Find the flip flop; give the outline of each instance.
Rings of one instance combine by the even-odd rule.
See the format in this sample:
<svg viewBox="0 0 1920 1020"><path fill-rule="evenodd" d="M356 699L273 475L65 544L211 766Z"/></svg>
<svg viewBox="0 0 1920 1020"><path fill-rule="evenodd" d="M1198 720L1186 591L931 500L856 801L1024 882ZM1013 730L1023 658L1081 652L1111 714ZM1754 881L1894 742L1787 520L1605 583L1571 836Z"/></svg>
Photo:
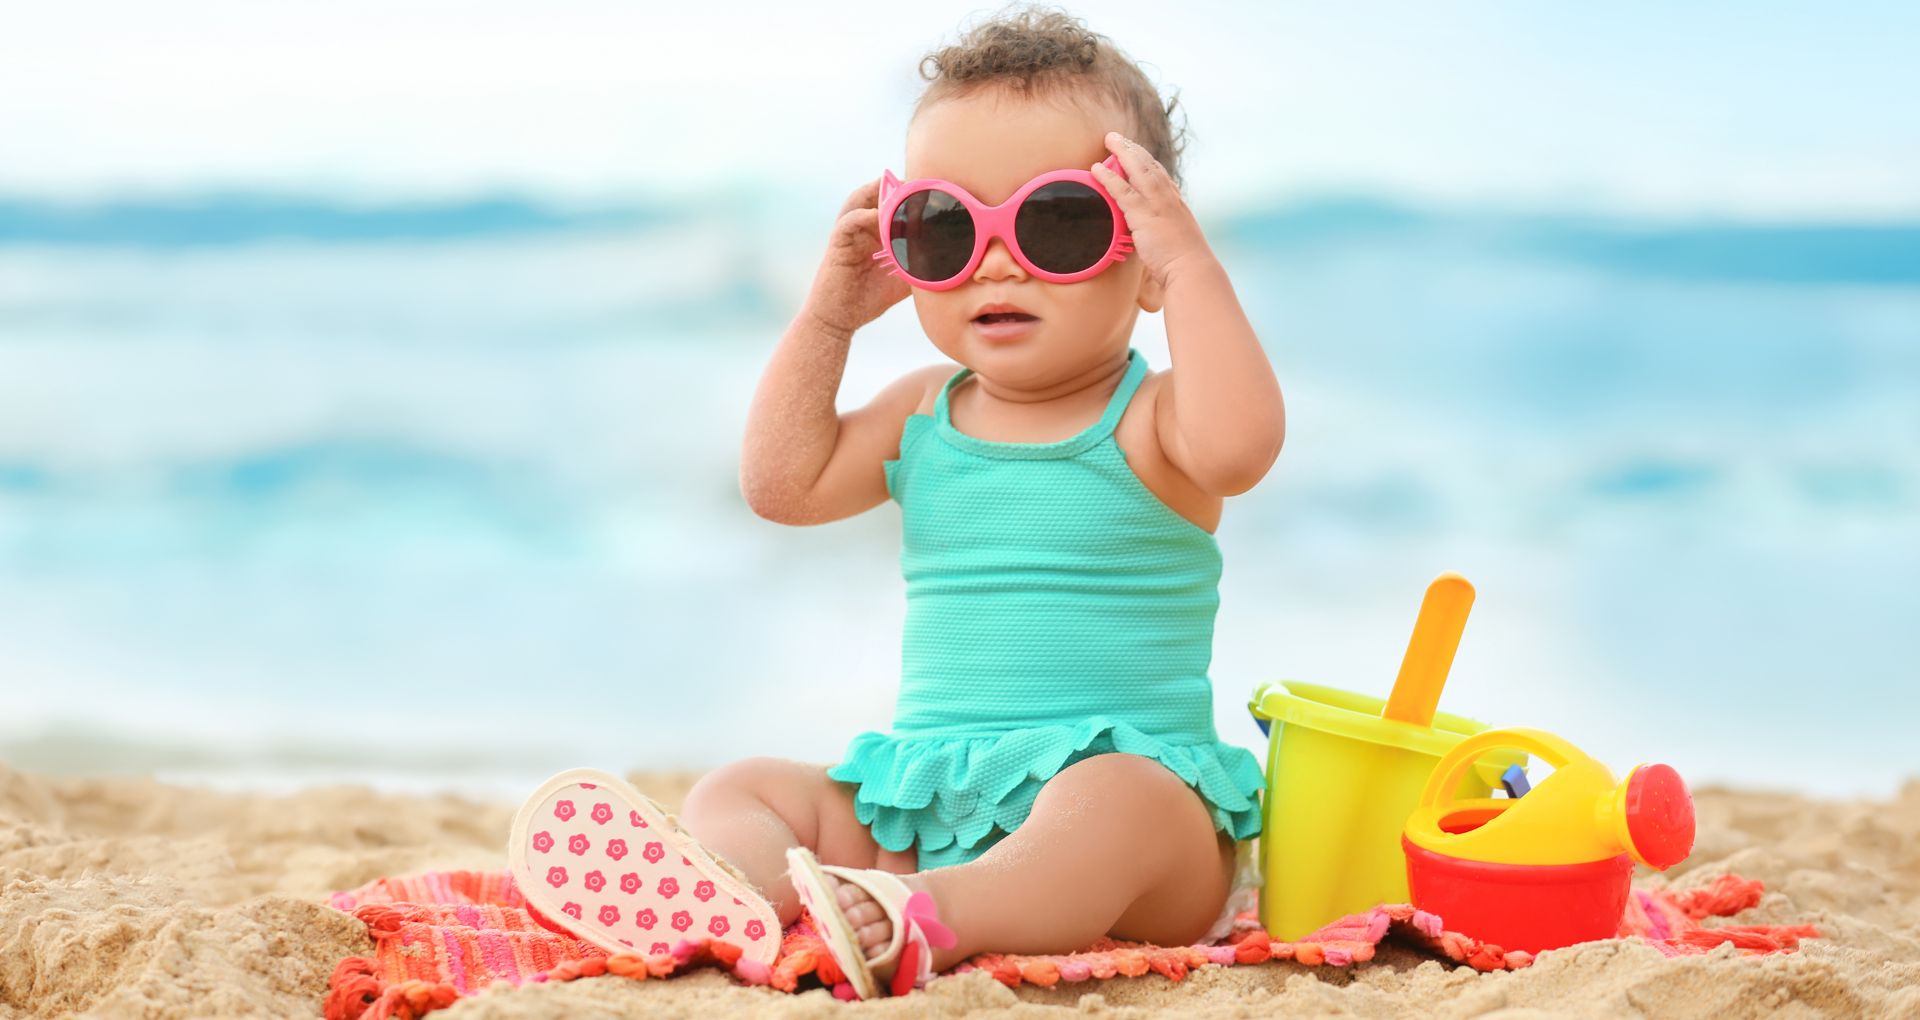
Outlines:
<svg viewBox="0 0 1920 1020"><path fill-rule="evenodd" d="M899 960L887 992L901 996L933 978L931 948L950 948L956 944L956 936L938 920L931 895L911 890L892 873L876 869L857 869L821 864L806 847L794 847L787 850L790 877L801 900L815 920L831 955L846 975L855 997L863 1000L879 996L881 989L873 970ZM832 890L828 875L861 887L883 909L893 931L885 951L869 960Z"/></svg>
<svg viewBox="0 0 1920 1020"><path fill-rule="evenodd" d="M659 805L616 776L583 767L562 772L545 781L523 804L513 820L507 848L510 873L537 918L611 952L668 953L680 942L710 937L740 946L743 958L771 965L777 956L783 933L773 906L747 882L720 864Z"/></svg>

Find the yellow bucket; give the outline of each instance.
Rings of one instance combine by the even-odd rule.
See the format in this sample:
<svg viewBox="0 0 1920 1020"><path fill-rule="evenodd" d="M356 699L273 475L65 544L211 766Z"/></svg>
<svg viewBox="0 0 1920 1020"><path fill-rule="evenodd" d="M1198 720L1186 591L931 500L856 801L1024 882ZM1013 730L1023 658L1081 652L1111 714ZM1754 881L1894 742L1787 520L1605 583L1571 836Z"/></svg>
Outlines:
<svg viewBox="0 0 1920 1020"><path fill-rule="evenodd" d="M1485 723L1436 711L1429 727L1381 717L1386 700L1312 684L1285 682L1259 687L1248 707L1257 718L1271 721L1260 862L1264 878L1260 915L1263 924L1276 939L1295 940L1345 915L1386 903L1408 903L1409 888L1401 835L1437 763L1460 741L1487 728ZM1526 763L1522 752L1483 756L1465 776L1453 797L1467 799L1488 797L1508 766Z"/></svg>

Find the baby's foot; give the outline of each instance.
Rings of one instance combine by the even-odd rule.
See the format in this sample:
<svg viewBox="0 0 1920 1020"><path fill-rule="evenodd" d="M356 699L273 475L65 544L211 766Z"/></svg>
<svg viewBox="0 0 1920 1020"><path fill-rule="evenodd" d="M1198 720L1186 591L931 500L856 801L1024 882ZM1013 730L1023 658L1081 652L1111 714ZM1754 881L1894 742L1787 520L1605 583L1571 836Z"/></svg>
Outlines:
<svg viewBox="0 0 1920 1020"><path fill-rule="evenodd" d="M833 886L832 890L867 959L871 960L885 951L893 936L892 926L885 912L863 887L828 875L828 880ZM896 967L897 959L874 971L874 977L883 984L890 979ZM916 875L901 875L901 881L913 891L925 891L925 886Z"/></svg>

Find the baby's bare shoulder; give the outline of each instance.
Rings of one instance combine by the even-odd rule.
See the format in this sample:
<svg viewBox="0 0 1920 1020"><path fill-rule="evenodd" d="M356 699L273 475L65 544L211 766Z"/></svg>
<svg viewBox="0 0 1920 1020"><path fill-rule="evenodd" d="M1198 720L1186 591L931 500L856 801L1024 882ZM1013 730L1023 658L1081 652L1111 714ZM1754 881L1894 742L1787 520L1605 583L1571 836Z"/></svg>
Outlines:
<svg viewBox="0 0 1920 1020"><path fill-rule="evenodd" d="M1182 471L1168 453L1167 444L1174 422L1170 399L1173 368L1149 374L1143 381L1116 428L1115 439L1125 455L1129 466L1147 489L1171 509L1209 533L1217 530L1223 511L1223 499L1218 495L1207 493Z"/></svg>
<svg viewBox="0 0 1920 1020"><path fill-rule="evenodd" d="M915 414L931 413L942 385L960 366L949 364L933 364L909 371L884 387L863 407L841 415L842 439L847 439L849 429L862 434L869 445L895 446L904 430L905 419ZM889 459L897 454L888 453Z"/></svg>
<svg viewBox="0 0 1920 1020"><path fill-rule="evenodd" d="M839 415L839 427L832 455L800 506L786 513L781 522L792 524L816 524L842 519L879 505L889 497L883 463L900 458L900 447L908 417L931 410L943 382L959 367L941 363L913 370L885 386L865 406Z"/></svg>
<svg viewBox="0 0 1920 1020"><path fill-rule="evenodd" d="M898 383L911 389L918 388L919 398L910 414L932 414L942 387L962 366L949 362L929 365L906 374Z"/></svg>

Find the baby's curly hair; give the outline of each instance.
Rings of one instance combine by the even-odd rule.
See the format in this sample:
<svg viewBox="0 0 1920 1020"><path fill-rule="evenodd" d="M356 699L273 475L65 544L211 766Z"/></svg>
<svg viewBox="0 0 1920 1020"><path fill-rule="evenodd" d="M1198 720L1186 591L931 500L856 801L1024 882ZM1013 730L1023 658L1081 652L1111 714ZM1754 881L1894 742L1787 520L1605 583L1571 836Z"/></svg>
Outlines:
<svg viewBox="0 0 1920 1020"><path fill-rule="evenodd" d="M1157 158L1177 185L1183 181L1179 161L1188 136L1184 124L1176 128L1173 121L1179 95L1163 102L1158 90L1133 61L1102 35L1090 31L1084 22L1057 8L1021 4L1008 7L966 33L957 44L937 49L921 59L918 73L929 83L914 107L914 117L931 104L998 86L1008 88L1023 98L1077 93L1113 101L1134 122L1131 137Z"/></svg>

